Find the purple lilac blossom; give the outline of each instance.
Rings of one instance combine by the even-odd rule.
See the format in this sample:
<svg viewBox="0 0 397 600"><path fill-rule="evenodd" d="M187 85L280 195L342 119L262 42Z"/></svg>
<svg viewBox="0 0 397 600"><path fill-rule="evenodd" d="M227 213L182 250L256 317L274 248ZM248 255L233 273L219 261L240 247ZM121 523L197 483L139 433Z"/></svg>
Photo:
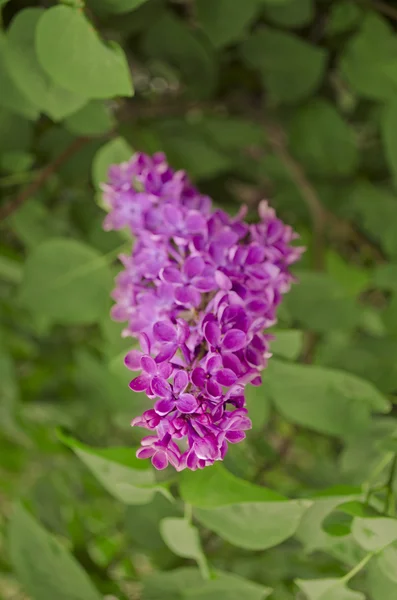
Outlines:
<svg viewBox="0 0 397 600"><path fill-rule="evenodd" d="M104 201L109 211L104 224L105 230L129 228L135 239L132 254L119 257L125 269L117 276L112 318L127 323L123 335L136 337L141 350L130 350L125 359L126 366L133 371L141 371L130 383L131 390L146 393L153 406L131 422L150 431L137 453L138 458L150 458L155 468L164 469L169 463L178 470L202 468L224 458L229 443L241 442L251 427L244 396L245 385L261 385L261 371L267 365L271 335L263 332L276 323L276 309L293 281L289 266L300 258L303 248L290 245L299 236L278 218L264 200L259 207L259 224L244 223L245 207L234 217L211 207L211 200L192 186L184 172L171 170L162 152L152 157L137 152L129 161L109 168L109 182L103 185Z"/></svg>

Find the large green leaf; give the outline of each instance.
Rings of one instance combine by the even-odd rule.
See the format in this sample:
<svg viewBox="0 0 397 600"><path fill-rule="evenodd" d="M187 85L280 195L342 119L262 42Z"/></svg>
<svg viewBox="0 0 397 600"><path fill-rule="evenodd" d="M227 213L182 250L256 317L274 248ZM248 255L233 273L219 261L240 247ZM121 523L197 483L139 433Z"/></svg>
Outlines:
<svg viewBox="0 0 397 600"><path fill-rule="evenodd" d="M106 45L100 39L98 35L81 11L68 6L63 5L47 9L40 18L36 28L36 49L38 58L42 67L57 84L74 93L90 98L112 98L118 96L132 96L133 90L127 60L121 48L115 43Z"/></svg>
<svg viewBox="0 0 397 600"><path fill-rule="evenodd" d="M169 495L164 486L156 483L154 469L145 461L140 460L135 457L135 449L121 447L98 449L100 448L92 448L81 443L68 436L61 435L60 439L74 451L108 492L120 501L129 505L150 503L157 491Z"/></svg>
<svg viewBox="0 0 397 600"><path fill-rule="evenodd" d="M373 558L369 566L367 579L368 591L370 592L372 600L395 600L397 593L397 582L395 579L396 563L390 565L391 569L386 572L382 563L382 553L374 558Z"/></svg>
<svg viewBox="0 0 397 600"><path fill-rule="evenodd" d="M204 554L202 549L198 530L186 518L166 517L160 523L160 532L164 541L171 550L177 555L181 557L195 560L200 568L200 571L204 577L209 576L208 568Z"/></svg>
<svg viewBox="0 0 397 600"><path fill-rule="evenodd" d="M210 581L202 579L197 568L185 567L166 572L156 572L144 578L144 584L142 600L241 600L262 600L272 593L270 589L234 574L220 571L213 573Z"/></svg>
<svg viewBox="0 0 397 600"><path fill-rule="evenodd" d="M365 181L359 181L354 185L347 199L345 211L348 216L356 219L362 226L365 232L370 235L373 240L378 243L391 258L397 257L397 237L395 234L395 225L397 217L397 196L388 189Z"/></svg>
<svg viewBox="0 0 397 600"><path fill-rule="evenodd" d="M17 576L26 591L33 600L101 600L102 596L94 587L88 576L78 563L58 540L50 534L21 506L17 506L12 515L9 527L9 546L11 560Z"/></svg>
<svg viewBox="0 0 397 600"><path fill-rule="evenodd" d="M74 112L87 102L86 94L78 94L71 92L56 84L49 76L41 65L37 57L35 46L36 29L39 21L44 12L42 8L28 8L17 13L10 26L7 33L7 47L6 56L10 74L16 85L27 98L41 111L55 120L61 119Z"/></svg>
<svg viewBox="0 0 397 600"><path fill-rule="evenodd" d="M103 101L97 100L92 100L82 108L69 116L64 123L65 128L73 134L87 136L101 136L109 132L115 124L115 120L108 106Z"/></svg>
<svg viewBox="0 0 397 600"><path fill-rule="evenodd" d="M356 517L353 522L352 529L352 533L358 544L366 550L369 551L376 551L384 548L397 540L397 519L382 517L366 518Z"/></svg>
<svg viewBox="0 0 397 600"><path fill-rule="evenodd" d="M277 102L292 103L305 99L315 91L321 84L326 63L326 55L325 51L308 43L295 35L268 28L261 28L246 39L241 48L243 58L248 65L259 70L263 78L264 84L273 100Z"/></svg>
<svg viewBox="0 0 397 600"><path fill-rule="evenodd" d="M329 548L330 535L323 528L324 522L332 513L337 507L344 503L358 499L361 495L361 490L358 488L347 488L341 487L336 489L326 490L320 494L315 495L312 499L313 503L311 507L305 513L298 528L296 535L299 540L305 547L305 551L309 553L318 550L324 550Z"/></svg>
<svg viewBox="0 0 397 600"><path fill-rule="evenodd" d="M65 238L53 238L37 246L28 257L25 264L23 281L20 287L19 296L20 303L35 314L45 317L48 321L66 324L77 323L92 323L98 321L110 305L109 296L112 285L112 275L106 259L97 251L81 242Z"/></svg>
<svg viewBox="0 0 397 600"><path fill-rule="evenodd" d="M234 545L247 549L258 550L268 548L280 543L294 534L304 513L310 504L304 501L289 500L270 490L249 483L234 476L226 471L219 463L200 472L183 472L181 479L181 494L184 500L194 506L194 514L201 523Z"/></svg>
<svg viewBox="0 0 397 600"><path fill-rule="evenodd" d="M374 100L383 100L395 97L397 89L397 80L392 78L386 71L386 65L390 65L393 58L397 60L397 39L390 24L374 12L368 12L363 20L359 32L349 40L342 55L340 66L342 74L355 92L360 95Z"/></svg>
<svg viewBox="0 0 397 600"><path fill-rule="evenodd" d="M285 305L294 321L301 326L321 333L331 331L344 331L353 329L358 323L359 317L359 307L351 296L342 286L339 282L328 274L309 271L298 271L299 285L294 285L285 299Z"/></svg>
<svg viewBox="0 0 397 600"><path fill-rule="evenodd" d="M370 383L353 375L340 371L313 366L291 364L272 359L263 375L263 385L267 390L273 400L276 407L286 418L292 422L329 435L348 436L363 430L369 425L371 412L388 412L390 405L386 398Z"/></svg>
<svg viewBox="0 0 397 600"><path fill-rule="evenodd" d="M201 26L215 47L219 48L238 41L246 35L249 26L262 6L262 0L247 0L244 2L231 2L228 0L218 0L214 4L213 0L197 0L196 7L198 21Z"/></svg>
<svg viewBox="0 0 397 600"><path fill-rule="evenodd" d="M297 580L296 582L298 586L305 594L308 600L365 600L365 597L362 593L354 591L348 588L346 584L343 580L333 579L320 579L316 580Z"/></svg>
<svg viewBox="0 0 397 600"><path fill-rule="evenodd" d="M350 175L356 170L358 162L358 153L353 132L330 102L320 99L315 99L305 106L295 111L291 123L289 131L291 148L294 154L304 166L308 172L317 176L331 176L340 177Z"/></svg>
<svg viewBox="0 0 397 600"><path fill-rule="evenodd" d="M0 98L0 107L29 119L35 120L39 115L39 111L36 105L30 101L28 95L17 87L12 76L12 69L7 63L7 41L4 34L0 31L0 87L1 91Z"/></svg>

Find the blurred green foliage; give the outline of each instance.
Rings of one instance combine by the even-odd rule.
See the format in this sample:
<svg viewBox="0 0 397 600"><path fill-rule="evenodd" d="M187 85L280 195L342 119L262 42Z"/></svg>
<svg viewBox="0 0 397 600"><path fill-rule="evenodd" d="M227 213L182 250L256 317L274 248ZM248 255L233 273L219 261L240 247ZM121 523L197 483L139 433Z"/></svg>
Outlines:
<svg viewBox="0 0 397 600"><path fill-rule="evenodd" d="M169 600L396 600L397 594L396 454L397 450L397 136L397 8L392 0L73 0L65 2L0 0L2 19L0 41L0 597L6 600ZM132 244L125 232L104 233L101 187L110 164L128 159L133 151L165 151L173 167L186 169L196 184L220 206L233 213L246 203L253 219L259 199L268 198L282 218L298 230L308 250L296 271L299 280L280 310L272 357L261 386L246 393L254 428L243 443L231 447L224 463L198 472L159 474L134 455L142 433L129 427L130 420L145 407L146 397L130 392L122 357L132 344L110 318L112 281L119 269L117 255Z"/></svg>

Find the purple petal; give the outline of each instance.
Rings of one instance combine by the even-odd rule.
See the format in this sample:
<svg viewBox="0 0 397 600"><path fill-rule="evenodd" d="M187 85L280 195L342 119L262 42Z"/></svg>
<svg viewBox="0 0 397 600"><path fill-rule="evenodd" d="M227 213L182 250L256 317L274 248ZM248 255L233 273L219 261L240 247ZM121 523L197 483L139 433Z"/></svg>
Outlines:
<svg viewBox="0 0 397 600"><path fill-rule="evenodd" d="M201 294L191 286L189 285L184 287L180 287L175 290L175 298L180 304L196 306L200 305L201 298Z"/></svg>
<svg viewBox="0 0 397 600"><path fill-rule="evenodd" d="M192 372L191 378L193 383L198 387L202 389L204 388L206 381L206 373L204 369L200 367L196 367Z"/></svg>
<svg viewBox="0 0 397 600"><path fill-rule="evenodd" d="M210 379L207 383L207 390L208 394L214 398L218 398L222 395L222 391L221 387L214 379Z"/></svg>
<svg viewBox="0 0 397 600"><path fill-rule="evenodd" d="M124 362L125 366L129 369L133 371L135 371L140 370L141 366L140 360L141 360L142 355L143 355L141 351L137 350L130 350L125 357Z"/></svg>
<svg viewBox="0 0 397 600"><path fill-rule="evenodd" d="M222 272L218 270L215 273L215 280L217 284L221 290L230 290L232 287L232 283L229 277Z"/></svg>
<svg viewBox="0 0 397 600"><path fill-rule="evenodd" d="M165 281L169 283L182 283L182 276L180 272L177 268L173 267L165 267L161 272L161 278Z"/></svg>
<svg viewBox="0 0 397 600"><path fill-rule="evenodd" d="M166 321L157 321L153 327L153 334L157 340L170 342L171 341L175 341L177 336L176 329L172 324Z"/></svg>
<svg viewBox="0 0 397 600"><path fill-rule="evenodd" d="M143 355L141 359L141 366L143 370L147 373L151 375L153 375L157 373L157 367L156 363L153 358L147 355Z"/></svg>
<svg viewBox="0 0 397 600"><path fill-rule="evenodd" d="M188 393L185 393L180 395L176 403L177 407L180 412L189 414L194 412L198 408L198 404L197 400L193 395Z"/></svg>
<svg viewBox="0 0 397 600"><path fill-rule="evenodd" d="M242 431L230 431L226 433L226 439L231 443L238 443L245 439L246 438L246 434Z"/></svg>
<svg viewBox="0 0 397 600"><path fill-rule="evenodd" d="M151 447L144 447L139 449L138 449L136 453L137 458L144 459L145 459L149 458L153 456L155 452L155 449Z"/></svg>
<svg viewBox="0 0 397 600"><path fill-rule="evenodd" d="M236 351L244 347L246 343L246 334L242 331L238 329L232 329L228 331L224 337L222 347L229 351Z"/></svg>
<svg viewBox="0 0 397 600"><path fill-rule="evenodd" d="M178 345L175 343L167 343L169 344L164 344L155 359L156 363L162 363L166 361L171 359L174 355L178 348Z"/></svg>
<svg viewBox="0 0 397 600"><path fill-rule="evenodd" d="M140 392L145 391L149 386L150 382L150 378L149 376L145 374L141 374L130 382L129 386L132 390L136 392Z"/></svg>
<svg viewBox="0 0 397 600"><path fill-rule="evenodd" d="M252 244L249 248L249 249L246 261L248 265L257 264L257 263L261 263L264 261L265 255L265 249L264 247L257 244Z"/></svg>
<svg viewBox="0 0 397 600"><path fill-rule="evenodd" d="M153 465L157 470L161 470L165 469L168 465L168 459L166 453L163 451L157 451L153 456L151 461Z"/></svg>
<svg viewBox="0 0 397 600"><path fill-rule="evenodd" d="M139 335L139 339L140 345L144 354L150 354L150 352L151 346L150 341L146 333L142 333L144 334Z"/></svg>
<svg viewBox="0 0 397 600"><path fill-rule="evenodd" d="M195 279L194 284L194 285L199 291L204 292L208 292L214 290L216 287L216 282L214 278L215 277L209 276L207 277L199 277Z"/></svg>
<svg viewBox="0 0 397 600"><path fill-rule="evenodd" d="M186 259L183 267L183 271L185 276L189 279L196 277L201 274L205 266L204 260L199 256L191 256Z"/></svg>
<svg viewBox="0 0 397 600"><path fill-rule="evenodd" d="M185 224L186 230L190 233L195 233L205 231L207 226L207 222L205 218L199 212L195 211L190 211L186 219Z"/></svg>
<svg viewBox="0 0 397 600"><path fill-rule="evenodd" d="M219 384L223 386L227 386L228 387L232 385L237 381L237 377L235 373L230 369L226 368L219 370L216 375L216 379Z"/></svg>
<svg viewBox="0 0 397 600"><path fill-rule="evenodd" d="M157 401L154 406L154 409L157 414L161 416L165 416L175 408L175 401L173 400L162 399L162 400Z"/></svg>
<svg viewBox="0 0 397 600"><path fill-rule="evenodd" d="M210 321L205 326L204 331L204 335L206 339L210 345L216 347L219 345L221 334L220 329L217 323Z"/></svg>
<svg viewBox="0 0 397 600"><path fill-rule="evenodd" d="M212 374L213 373L219 369L222 365L222 360L219 354L213 354L208 357L206 364L206 368L208 372Z"/></svg>
<svg viewBox="0 0 397 600"><path fill-rule="evenodd" d="M151 384L151 389L153 393L161 398L165 398L167 399L171 397L171 387L169 383L165 380L159 377L153 377Z"/></svg>
<svg viewBox="0 0 397 600"><path fill-rule="evenodd" d="M196 454L199 459L210 460L215 460L218 455L218 449L216 437L209 435L204 438L196 438L194 442L194 449Z"/></svg>
<svg viewBox="0 0 397 600"><path fill-rule="evenodd" d="M188 376L186 372L182 370L180 370L175 374L174 381L173 389L175 394L179 394L184 391L187 386L189 381Z"/></svg>
<svg viewBox="0 0 397 600"><path fill-rule="evenodd" d="M171 375L173 370L172 364L164 362L158 366L158 373L160 377L164 379L168 379Z"/></svg>

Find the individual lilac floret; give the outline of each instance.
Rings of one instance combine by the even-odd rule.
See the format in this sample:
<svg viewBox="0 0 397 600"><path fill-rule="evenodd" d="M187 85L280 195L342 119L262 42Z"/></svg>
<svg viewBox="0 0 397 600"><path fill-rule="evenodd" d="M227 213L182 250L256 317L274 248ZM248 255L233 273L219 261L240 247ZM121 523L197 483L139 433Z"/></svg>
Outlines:
<svg viewBox="0 0 397 600"><path fill-rule="evenodd" d="M150 430L137 453L138 458L150 458L156 469L165 469L169 463L178 470L202 468L224 458L228 444L242 441L251 425L245 404L244 390L247 384L261 385L261 373L270 357L269 346L272 336L263 332L276 323L276 309L294 280L288 268L301 257L303 248L290 245L298 236L278 218L264 200L259 207L259 222L251 225L244 222L245 208L234 218L220 210L212 210L211 201L192 186L184 172L172 170L160 152L151 157L137 152L130 161L110 167L108 183L103 185L104 200L109 212L104 224L105 230L129 228L136 239L132 254L119 257L125 269L117 276L112 317L127 324L122 335L136 337L140 347L127 353L124 364L136 374L130 384L132 390L145 393L153 403L143 415L133 419L132 424Z"/></svg>

